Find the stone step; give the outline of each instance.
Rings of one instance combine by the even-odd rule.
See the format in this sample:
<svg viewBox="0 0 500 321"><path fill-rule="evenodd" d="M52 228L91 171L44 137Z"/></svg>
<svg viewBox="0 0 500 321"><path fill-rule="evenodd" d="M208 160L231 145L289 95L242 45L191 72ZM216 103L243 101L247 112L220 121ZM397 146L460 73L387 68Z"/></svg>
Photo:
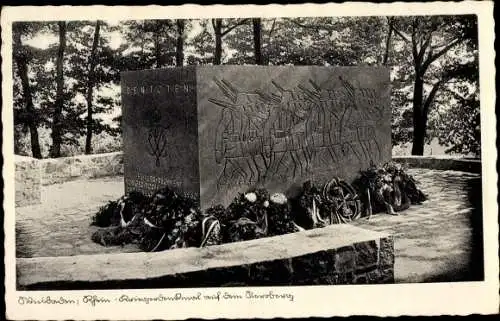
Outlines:
<svg viewBox="0 0 500 321"><path fill-rule="evenodd" d="M87 255L60 257L17 258L17 281L19 290L50 289L102 289L114 287L127 288L197 287L238 285L274 285L378 283L392 283L394 279L394 246L392 237L384 233L376 232L349 225L333 225L327 227L279 236L202 248L187 248L154 253L130 253Z"/></svg>

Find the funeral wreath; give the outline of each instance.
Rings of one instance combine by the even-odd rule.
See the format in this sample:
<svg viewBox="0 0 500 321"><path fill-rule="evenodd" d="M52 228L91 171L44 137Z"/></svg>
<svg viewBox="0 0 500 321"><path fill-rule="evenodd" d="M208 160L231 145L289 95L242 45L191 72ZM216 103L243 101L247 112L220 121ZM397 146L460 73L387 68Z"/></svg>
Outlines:
<svg viewBox="0 0 500 321"><path fill-rule="evenodd" d="M227 207L217 205L201 211L197 200L186 194L179 193L167 187L159 189L152 196L146 196L138 192L129 192L118 200L107 202L92 218L92 225L100 228L92 234L92 240L104 246L113 246L134 243L143 251L159 251L178 248L207 246L255 239L286 234L336 224L348 223L363 216L369 219L374 213L385 212L392 215L396 215L413 204L420 204L428 198L417 186L418 182L408 173L406 168L398 163L390 162L378 167L374 165L362 172L352 185L339 178L334 178L320 187L309 181L304 182L297 196L289 198L283 193L271 193L263 188L254 188L237 195Z"/></svg>

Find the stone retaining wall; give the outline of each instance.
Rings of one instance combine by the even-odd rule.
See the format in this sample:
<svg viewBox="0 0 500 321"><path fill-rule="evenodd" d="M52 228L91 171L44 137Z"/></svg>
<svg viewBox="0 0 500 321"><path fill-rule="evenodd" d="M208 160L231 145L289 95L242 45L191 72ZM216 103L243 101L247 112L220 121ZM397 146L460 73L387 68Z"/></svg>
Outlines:
<svg viewBox="0 0 500 321"><path fill-rule="evenodd" d="M95 178L107 176L112 176L123 175L123 161L122 152L110 153L57 158L51 159L37 159L23 156L15 155L15 186L16 194L15 201L16 207L31 205L40 203L41 199L41 185L50 185L80 178Z"/></svg>
<svg viewBox="0 0 500 321"><path fill-rule="evenodd" d="M107 176L112 176L123 175L123 156L122 152L115 152L113 153L75 156L52 159L46 159L38 160L33 158L16 155L15 161L16 165L16 206L23 206L40 203L40 185L48 185L65 182L73 179L82 178L95 178ZM442 170L453 170L477 173L481 173L481 161L476 159L461 158L444 156L393 156L392 160L407 164L411 167L428 168Z"/></svg>
<svg viewBox="0 0 500 321"><path fill-rule="evenodd" d="M42 184L45 185L60 183L77 178L95 178L107 176L123 175L123 157L122 152L115 152L111 153L88 155L84 155L51 159L46 159L40 160L40 168L42 175Z"/></svg>
<svg viewBox="0 0 500 321"><path fill-rule="evenodd" d="M426 168L440 170L452 170L476 173L481 173L481 161L478 159L460 157L446 156L393 156L391 160L398 162L405 163L411 167L422 168Z"/></svg>
<svg viewBox="0 0 500 321"><path fill-rule="evenodd" d="M187 248L154 253L128 253L61 257L17 258L17 282L18 290L56 290L128 288L214 287L227 286L264 286L351 284L394 283L394 246L392 237L384 233L374 232L350 225L344 224L279 236L202 248Z"/></svg>
<svg viewBox="0 0 500 321"><path fill-rule="evenodd" d="M39 160L34 158L15 155L15 206L17 207L37 204L41 203L41 176L39 164Z"/></svg>

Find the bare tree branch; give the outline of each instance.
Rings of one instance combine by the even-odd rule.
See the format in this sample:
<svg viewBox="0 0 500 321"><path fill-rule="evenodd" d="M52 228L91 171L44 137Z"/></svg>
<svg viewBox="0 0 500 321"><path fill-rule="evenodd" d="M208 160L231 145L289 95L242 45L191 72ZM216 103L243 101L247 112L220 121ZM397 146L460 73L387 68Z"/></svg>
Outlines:
<svg viewBox="0 0 500 321"><path fill-rule="evenodd" d="M272 33L274 32L276 21L278 19L274 18L273 21L271 28L268 34L268 41L270 41Z"/></svg>
<svg viewBox="0 0 500 321"><path fill-rule="evenodd" d="M422 67L424 71L425 70L436 60L446 53L447 52L452 48L462 42L462 39L456 38L454 40L446 46L436 53L428 57L428 58L424 63Z"/></svg>
<svg viewBox="0 0 500 321"><path fill-rule="evenodd" d="M422 61L424 57L426 51L429 46L432 39L432 30L428 35L426 39L423 43L420 49L420 51L417 58L418 58L418 61ZM431 50L429 54L430 56L432 53L432 47Z"/></svg>
<svg viewBox="0 0 500 321"><path fill-rule="evenodd" d="M451 73L443 72L442 76L441 74L441 79L435 83L434 84L426 100L425 101L423 110L425 115L428 111L430 107L430 106L435 99L437 92L441 89L444 84L453 83L452 79L455 78L455 74L452 71ZM451 93L454 93L454 91L449 90L445 89Z"/></svg>
<svg viewBox="0 0 500 321"><path fill-rule="evenodd" d="M440 50L435 54L431 58L433 61L437 59L448 51L455 46L462 42L462 39L456 38L451 42L451 43Z"/></svg>
<svg viewBox="0 0 500 321"><path fill-rule="evenodd" d="M294 19L289 20L296 25L303 28L312 29L319 31L319 29L320 29L318 25L315 26L309 25L304 24L300 23ZM323 28L320 28L326 30L331 31L331 29L327 28L324 25Z"/></svg>
<svg viewBox="0 0 500 321"><path fill-rule="evenodd" d="M309 25L303 24L293 19L289 20L294 24L300 27L308 29L312 29L317 31L319 32L320 30L329 31L339 31L339 29L337 26L329 25Z"/></svg>
<svg viewBox="0 0 500 321"><path fill-rule="evenodd" d="M388 17L388 21L394 32L406 42L409 43L410 41L410 39L400 31L398 30L394 24L394 23L393 19L389 18Z"/></svg>
<svg viewBox="0 0 500 321"><path fill-rule="evenodd" d="M462 102L469 100L467 99L469 98L456 91L451 89L448 87L444 87L440 90L450 93L456 99ZM452 82L447 82L450 83Z"/></svg>
<svg viewBox="0 0 500 321"><path fill-rule="evenodd" d="M435 98L437 93L439 90L441 86L445 81L441 80L434 84L431 90L431 91L425 100L423 108L423 115L426 117L428 114L430 107L432 104Z"/></svg>
<svg viewBox="0 0 500 321"><path fill-rule="evenodd" d="M389 55L389 51L391 40L393 29L394 29L392 24L390 20L390 18L388 18L388 23L389 29L388 34L386 40L385 47L385 51L382 64L385 66L386 66L388 61Z"/></svg>
<svg viewBox="0 0 500 321"><path fill-rule="evenodd" d="M393 28L394 32L399 36L406 42L410 42L410 39L402 33L402 32L395 28Z"/></svg>
<svg viewBox="0 0 500 321"><path fill-rule="evenodd" d="M456 35L452 35L452 36L445 37L440 43L433 46L433 49L438 50L442 49L443 48L448 44L456 39L457 39Z"/></svg>
<svg viewBox="0 0 500 321"><path fill-rule="evenodd" d="M419 71L420 62L418 59L419 55L417 47L416 39L415 22L412 25L411 44L412 42L412 53L415 69L417 71Z"/></svg>
<svg viewBox="0 0 500 321"><path fill-rule="evenodd" d="M463 81L461 80L450 80L454 77L450 77L447 79L445 79L446 84L456 84L463 83ZM433 85L434 83L435 82L428 81L424 81L424 84L427 85Z"/></svg>
<svg viewBox="0 0 500 321"><path fill-rule="evenodd" d="M223 37L237 27L242 25L246 23L249 19L244 19L236 23L232 26L222 32L221 35Z"/></svg>

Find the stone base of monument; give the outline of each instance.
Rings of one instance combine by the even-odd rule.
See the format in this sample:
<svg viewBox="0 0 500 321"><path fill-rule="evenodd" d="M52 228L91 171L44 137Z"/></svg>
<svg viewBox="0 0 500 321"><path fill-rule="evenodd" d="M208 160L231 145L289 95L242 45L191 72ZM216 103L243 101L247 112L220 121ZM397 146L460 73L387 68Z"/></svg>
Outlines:
<svg viewBox="0 0 500 321"><path fill-rule="evenodd" d="M279 236L202 248L187 248L154 253L135 253L87 255L59 257L17 258L17 290L57 290L131 288L171 288L194 287L250 286L316 285L386 283L394 283L394 246L392 237L384 233L375 232L348 225L332 225L327 227Z"/></svg>

